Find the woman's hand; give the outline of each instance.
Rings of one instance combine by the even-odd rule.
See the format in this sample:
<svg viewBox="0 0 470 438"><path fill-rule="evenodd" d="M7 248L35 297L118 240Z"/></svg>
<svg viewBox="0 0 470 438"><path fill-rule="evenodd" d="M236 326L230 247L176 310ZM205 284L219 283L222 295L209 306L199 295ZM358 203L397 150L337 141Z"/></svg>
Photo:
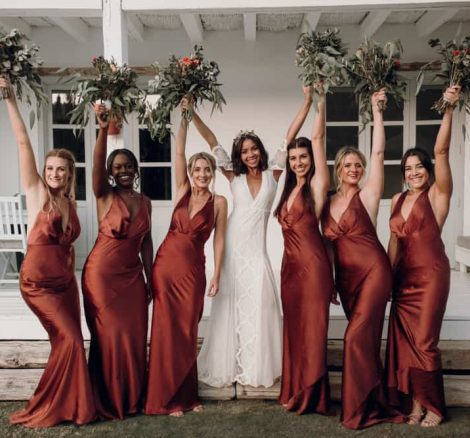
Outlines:
<svg viewBox="0 0 470 438"><path fill-rule="evenodd" d="M310 102L312 101L312 93L313 89L312 86L304 86L302 87L304 96L304 100Z"/></svg>
<svg viewBox="0 0 470 438"><path fill-rule="evenodd" d="M340 305L340 303L337 297L337 293L338 294L336 289L333 289L332 296L331 294L330 302L335 305Z"/></svg>
<svg viewBox="0 0 470 438"><path fill-rule="evenodd" d="M374 92L371 97L371 104L373 112L377 111L379 112L383 112L382 108L385 108L387 103L387 99L386 92L385 88L383 88L378 91Z"/></svg>
<svg viewBox="0 0 470 438"><path fill-rule="evenodd" d="M96 116L98 121L99 127L102 129L107 129L109 125L110 116L110 112L103 103L95 103L93 107Z"/></svg>
<svg viewBox="0 0 470 438"><path fill-rule="evenodd" d="M457 105L460 97L460 94L461 86L456 85L454 86L449 87L444 91L443 96L443 98L445 102L447 102L452 109Z"/></svg>
<svg viewBox="0 0 470 438"><path fill-rule="evenodd" d="M13 87L11 84L10 80L6 77L0 76L0 87L3 99L9 99L13 100L15 99L15 95Z"/></svg>
<svg viewBox="0 0 470 438"><path fill-rule="evenodd" d="M207 296L212 298L216 296L219 290L219 280L220 279L213 277L210 282L208 289L208 293Z"/></svg>

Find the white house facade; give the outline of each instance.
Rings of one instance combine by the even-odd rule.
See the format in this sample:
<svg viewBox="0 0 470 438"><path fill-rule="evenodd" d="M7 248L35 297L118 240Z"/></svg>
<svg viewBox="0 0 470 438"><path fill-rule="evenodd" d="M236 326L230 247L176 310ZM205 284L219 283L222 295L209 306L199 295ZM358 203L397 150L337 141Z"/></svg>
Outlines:
<svg viewBox="0 0 470 438"><path fill-rule="evenodd" d="M436 52L426 42L431 36L446 40L470 35L470 1L274 0L201 0L190 2L179 0L18 0L0 3L0 26L6 29L19 28L39 46L44 65L41 71L51 101L30 133L40 168L48 149L62 147L71 149L78 160L78 209L83 232L76 245L77 269L81 267L94 242L97 231L96 209L91 187L91 157L97 129L92 119L81 140L76 139L65 115L68 109L67 92L71 84L64 84L55 73L60 68L80 69L91 65L91 58L102 54L138 68L147 74L153 61L165 63L171 53L178 55L188 54L195 44L203 44L207 58L218 61L221 71L220 78L227 104L222 113L210 114L210 107L201 109L201 115L228 150L239 129L255 129L272 155L282 140L303 98L294 59L296 42L302 31L338 27L345 42L353 51L366 36L382 43L399 38L404 46L403 73L408 82L407 100L401 107L390 103L385 119L387 140L385 168L386 184L378 219L378 234L385 247L389 236L388 221L391 195L402 189L399 164L405 149L417 145L432 151L440 117L429 108L440 94L443 87L430 81L430 75L422 92L416 96L416 69L421 63L436 59ZM450 157L454 181L454 192L449 216L443 231L443 238L453 271L450 297L443 328L443 339L470 339L470 273L458 272L455 257L457 236L470 235L470 134L462 135L462 124L469 126L470 117L462 112L455 114ZM141 190L152 198L153 214L152 220L154 245L156 250L168 228L175 194L173 180L173 138L164 144L154 144L135 116L131 117L120 135L109 140L112 146L124 146L136 153L141 169ZM371 126L360 132L358 110L351 90L343 87L327 98L327 157L331 165L338 147L348 144L356 145L366 156L370 156ZM17 285L0 286L0 339L43 339L47 335L23 302ZM0 197L20 193L17 148L4 106L0 100ZM274 270L279 278L283 246L280 228L273 218L269 224L268 249ZM345 322L341 308L332 308L331 338L341 337ZM195 130L190 128L187 153L208 149ZM230 200L229 185L218 175L215 188ZM209 241L206 252L208 274L212 269L212 245ZM309 137L313 114L307 120L301 134ZM210 312L209 302L204 313L206 318ZM142 76L142 86L151 77ZM29 111L23 106L25 118Z"/></svg>

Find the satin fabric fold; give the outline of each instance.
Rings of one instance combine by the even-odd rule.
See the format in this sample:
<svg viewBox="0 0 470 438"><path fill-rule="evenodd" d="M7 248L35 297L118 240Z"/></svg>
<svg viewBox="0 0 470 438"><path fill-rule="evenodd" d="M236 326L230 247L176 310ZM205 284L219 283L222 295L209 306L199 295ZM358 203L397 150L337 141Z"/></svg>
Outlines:
<svg viewBox="0 0 470 438"><path fill-rule="evenodd" d="M86 317L91 336L89 362L89 368L97 410L101 419L122 419L126 415L138 413L142 407L146 377L146 349L148 310L146 288L141 260L139 256L143 240L150 228L149 212L142 196L140 209L136 216L131 220L129 211L120 196L115 191L110 209L99 224L99 233L94 246L87 259L83 270L82 283Z"/></svg>
<svg viewBox="0 0 470 438"><path fill-rule="evenodd" d="M213 196L208 200L203 208L190 220L188 209L191 193L190 189L176 205L173 213L169 231L157 253L153 267L152 280L154 291L154 301L151 337L148 381L145 408L145 414L169 414L173 412L190 410L201 404L198 396L197 347L198 324L202 315L206 285L204 245L210 235L215 224Z"/></svg>
<svg viewBox="0 0 470 438"><path fill-rule="evenodd" d="M64 233L62 229L62 217L59 210L53 210L49 212L40 211L35 223L28 235L28 249L20 270L20 290L26 303L36 315L47 332L51 343L51 351L46 367L33 396L24 409L13 414L10 418L11 423L32 427L50 427L65 421L69 421L79 424L85 424L94 420L96 415L81 332L79 298L74 266L74 250L72 243L80 235L80 225L74 206L69 206L69 222Z"/></svg>
<svg viewBox="0 0 470 438"><path fill-rule="evenodd" d="M413 398L417 400L427 409L445 419L446 413L441 357L438 345L441 327L450 287L450 266L441 237L441 232L435 218L426 189L417 198L406 221L400 212L407 192L401 193L390 219L391 230L398 236L398 249L396 270L394 274L394 290L390 318L387 348L387 373L389 397L392 403L410 412Z"/></svg>
<svg viewBox="0 0 470 438"><path fill-rule="evenodd" d="M392 288L392 276L388 257L378 239L375 228L360 198L360 190L355 195L337 223L330 214L330 201L326 204L322 217L322 226L325 237L331 241L334 250L335 272L335 285L341 299L341 303L349 323L345 333L344 346L342 384L342 410L341 421L344 426L353 429L361 429L382 422L403 422L404 418L388 405L383 383L383 371L380 354L382 332L387 301L390 297Z"/></svg>
<svg viewBox="0 0 470 438"><path fill-rule="evenodd" d="M330 399L327 363L327 342L330 298L333 290L333 281L331 269L319 229L318 221L314 213L308 211L299 191L289 211L285 202L279 217L284 239L284 251L281 270L281 298L284 316L283 339L283 363L279 403L286 405L288 410L301 414L312 412L327 414L329 410Z"/></svg>

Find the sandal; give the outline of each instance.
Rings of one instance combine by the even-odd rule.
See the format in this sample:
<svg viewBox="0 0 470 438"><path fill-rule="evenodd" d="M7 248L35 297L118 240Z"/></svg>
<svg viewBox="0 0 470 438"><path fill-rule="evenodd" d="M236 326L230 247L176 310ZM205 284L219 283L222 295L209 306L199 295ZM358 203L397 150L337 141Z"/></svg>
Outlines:
<svg viewBox="0 0 470 438"><path fill-rule="evenodd" d="M424 418L421 422L420 425L423 427L434 427L438 426L442 423L443 419L435 413L431 411L428 410L425 417Z"/></svg>
<svg viewBox="0 0 470 438"><path fill-rule="evenodd" d="M423 408L420 403L415 400L413 400L413 407L411 412L407 417L407 424L412 425L419 425L425 415L424 409Z"/></svg>
<svg viewBox="0 0 470 438"><path fill-rule="evenodd" d="M205 410L204 409L202 405L199 405L195 406L192 410L193 412L197 413L201 413Z"/></svg>
<svg viewBox="0 0 470 438"><path fill-rule="evenodd" d="M183 417L184 414L183 411L174 411L176 412L172 412L168 415L176 418Z"/></svg>

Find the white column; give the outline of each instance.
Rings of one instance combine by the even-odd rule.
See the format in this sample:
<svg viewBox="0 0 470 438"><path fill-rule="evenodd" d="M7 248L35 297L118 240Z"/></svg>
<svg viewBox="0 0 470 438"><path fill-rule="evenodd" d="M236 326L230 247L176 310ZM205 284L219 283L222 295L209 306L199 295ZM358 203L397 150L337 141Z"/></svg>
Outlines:
<svg viewBox="0 0 470 438"><path fill-rule="evenodd" d="M112 58L119 64L128 63L128 32L126 16L121 7L121 0L103 0L103 36L104 56L107 60ZM130 129L125 123L119 135L110 135L108 138L108 153L113 150L118 148L122 148L130 145Z"/></svg>
<svg viewBox="0 0 470 438"><path fill-rule="evenodd" d="M463 117L464 117L466 129L466 133L464 141L464 180L463 203L464 204L463 213L464 220L463 227L463 235L470 235L470 115L465 113Z"/></svg>

